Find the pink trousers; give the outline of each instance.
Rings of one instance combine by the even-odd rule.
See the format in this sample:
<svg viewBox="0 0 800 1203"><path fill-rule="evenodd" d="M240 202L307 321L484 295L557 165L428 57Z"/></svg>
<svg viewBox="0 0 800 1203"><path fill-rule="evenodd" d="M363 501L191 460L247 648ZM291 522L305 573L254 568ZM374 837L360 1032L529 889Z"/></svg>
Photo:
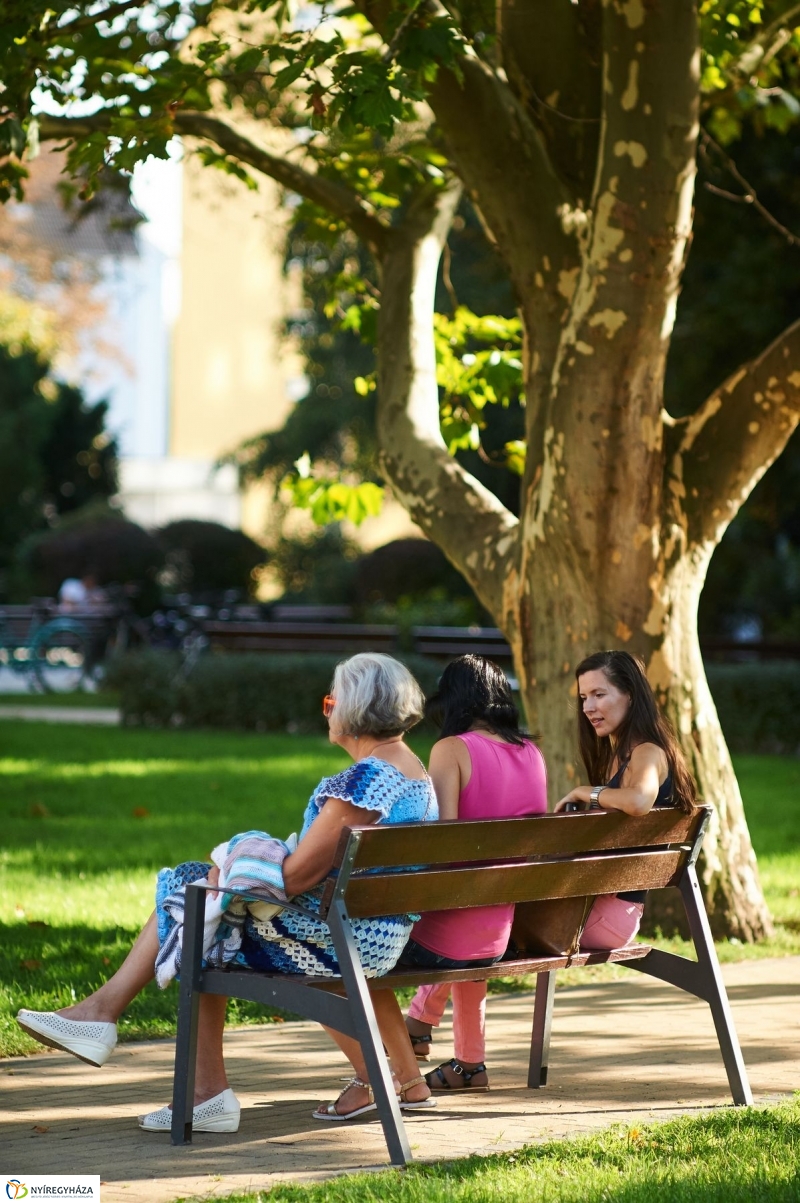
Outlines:
<svg viewBox="0 0 800 1203"><path fill-rule="evenodd" d="M420 986L408 1011L410 1017L434 1027L438 1027L452 991L453 1007L454 1052L457 1060L479 1063L485 1059L485 1013L487 986L486 981L469 981ZM598 896L592 907L580 941L581 950L606 950L624 947L634 939L638 932L644 908L642 904L627 901L615 895Z"/></svg>
<svg viewBox="0 0 800 1203"><path fill-rule="evenodd" d="M634 939L638 932L644 908L643 904L627 901L615 895L604 895L597 898L592 907L580 941L581 950L606 950L624 947Z"/></svg>
<svg viewBox="0 0 800 1203"><path fill-rule="evenodd" d="M426 985L419 988L409 1008L409 1017L438 1028L451 992L453 999L454 1052L457 1060L475 1063L483 1062L485 1055L485 1015L487 984L485 980Z"/></svg>

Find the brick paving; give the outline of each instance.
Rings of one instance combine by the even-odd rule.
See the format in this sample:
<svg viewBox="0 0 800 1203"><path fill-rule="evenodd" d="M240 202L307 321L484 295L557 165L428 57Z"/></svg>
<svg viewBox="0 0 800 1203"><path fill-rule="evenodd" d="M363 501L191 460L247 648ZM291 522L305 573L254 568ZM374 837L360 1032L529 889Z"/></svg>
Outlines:
<svg viewBox="0 0 800 1203"><path fill-rule="evenodd" d="M166 1135L141 1133L132 1117L164 1103L169 1098L173 1048L169 1041L121 1045L107 1066L97 1071L60 1052L0 1061L0 1174L19 1176L36 1173L101 1173L103 1203L167 1203L178 1198L219 1196L283 1182L316 1180L344 1172L386 1166L387 1156L379 1123L368 1117L345 1125L315 1123L310 1113L318 1101L335 1097L346 1067L319 1027L306 1022L232 1030L225 1039L231 1080L244 1109L237 1135L199 1134L191 1147L172 1148ZM415 1158L431 1160L510 1150L525 1143L595 1131L614 1123L634 1124L731 1105L708 1007L670 987L632 973L623 980L569 988L556 994L549 1087L529 1092L525 1086L532 994L492 996L488 1005L488 1057L492 1086L490 1094L441 1096L438 1111L406 1117ZM727 964L723 972L757 1103L789 1097L800 1085L800 957ZM449 1019L438 1035L434 1065L452 1054Z"/></svg>

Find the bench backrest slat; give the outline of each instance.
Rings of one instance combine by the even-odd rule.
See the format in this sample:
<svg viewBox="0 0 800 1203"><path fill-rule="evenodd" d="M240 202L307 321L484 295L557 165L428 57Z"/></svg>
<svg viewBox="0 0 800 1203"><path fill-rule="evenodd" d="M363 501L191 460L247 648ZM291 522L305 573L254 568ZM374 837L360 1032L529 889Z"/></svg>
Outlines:
<svg viewBox="0 0 800 1203"><path fill-rule="evenodd" d="M682 848L629 853L616 853L567 861L423 869L392 874L370 873L351 878L345 891L345 905L351 918L539 900L658 888L674 884L688 855L688 849Z"/></svg>
<svg viewBox="0 0 800 1203"><path fill-rule="evenodd" d="M703 809L690 816L676 809L664 808L634 819L619 812L596 812L589 814L549 815L488 821L419 823L344 829L334 863L337 868L343 863L351 832L357 836L358 847L351 865L355 869L401 866L558 855L567 856L596 851L693 843L703 819Z"/></svg>

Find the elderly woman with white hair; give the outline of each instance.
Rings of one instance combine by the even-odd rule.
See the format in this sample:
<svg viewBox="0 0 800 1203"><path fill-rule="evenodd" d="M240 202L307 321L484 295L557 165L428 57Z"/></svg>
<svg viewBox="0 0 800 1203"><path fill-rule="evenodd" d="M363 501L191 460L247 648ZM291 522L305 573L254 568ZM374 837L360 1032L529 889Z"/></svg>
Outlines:
<svg viewBox="0 0 800 1203"><path fill-rule="evenodd" d="M438 817L435 793L424 766L405 744L403 735L422 718L424 699L416 681L402 664L387 655L364 653L337 665L330 695L323 702L331 742L343 748L355 761L349 768L318 783L307 806L297 848L282 861L284 892L310 910L318 910L321 884L332 866L341 831L345 826L430 820ZM135 996L153 979L159 944L159 915L154 911L119 970L92 995L56 1013L20 1011L17 1022L36 1040L102 1066L116 1046L116 1021ZM321 920L286 910L267 920L251 916L246 920L238 960L253 968L276 972L299 972L331 976L339 970L328 926ZM241 1107L228 1084L222 1050L226 998L205 994L201 996L193 1124L196 1131L237 1132ZM376 1016L404 1107L415 1109L435 1105L425 1080L418 1076L416 1061L394 993L382 989L372 995ZM394 966L410 934L414 917L404 914L352 922L366 976L381 976ZM359 1043L327 1029L352 1063L356 1075L334 1103L321 1105L313 1114L320 1120L345 1120L376 1109ZM217 885L219 869L193 861L183 867L183 882L204 878ZM148 1131L169 1131L171 1111L166 1107L139 1118L140 1126Z"/></svg>

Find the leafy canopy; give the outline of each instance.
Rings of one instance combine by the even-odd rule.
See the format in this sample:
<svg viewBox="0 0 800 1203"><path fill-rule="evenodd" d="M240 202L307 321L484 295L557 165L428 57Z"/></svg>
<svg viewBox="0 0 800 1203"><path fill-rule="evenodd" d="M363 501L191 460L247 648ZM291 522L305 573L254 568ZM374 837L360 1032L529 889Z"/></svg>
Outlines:
<svg viewBox="0 0 800 1203"><path fill-rule="evenodd" d="M458 73L466 55L476 56L496 70L502 51L494 7L485 0L468 0L458 8L431 0L386 0L380 7L381 31L368 21L365 0L309 3L279 0L2 0L0 122L0 200L23 196L27 159L36 152L43 114L65 114L82 122L78 136L67 140L69 172L82 180L82 196L89 197L108 167L125 174L150 155L164 159L183 113L225 116L248 132L261 122L270 131L261 144L283 147L283 157L359 198L363 210L387 227L401 219L415 190L442 185L454 170L425 103L429 88L444 68ZM800 9L785 0L699 0L703 44L702 87L705 125L718 143L729 144L748 126L785 131L800 115L796 94L800 67ZM459 310L436 321L443 433L451 451L479 447L486 405L506 405L521 395L520 330L515 322ZM334 480L304 461L292 481L296 500L321 518L373 513L378 497L358 484ZM330 311L342 311L342 326L372 341L379 298L357 271L330 280ZM345 218L323 205L303 198L297 215L318 241L334 246L347 228ZM232 150L207 139L194 151L207 163L255 186L252 167ZM525 446L516 439L504 448L508 468L521 471ZM373 386L368 373L355 383L362 395Z"/></svg>

